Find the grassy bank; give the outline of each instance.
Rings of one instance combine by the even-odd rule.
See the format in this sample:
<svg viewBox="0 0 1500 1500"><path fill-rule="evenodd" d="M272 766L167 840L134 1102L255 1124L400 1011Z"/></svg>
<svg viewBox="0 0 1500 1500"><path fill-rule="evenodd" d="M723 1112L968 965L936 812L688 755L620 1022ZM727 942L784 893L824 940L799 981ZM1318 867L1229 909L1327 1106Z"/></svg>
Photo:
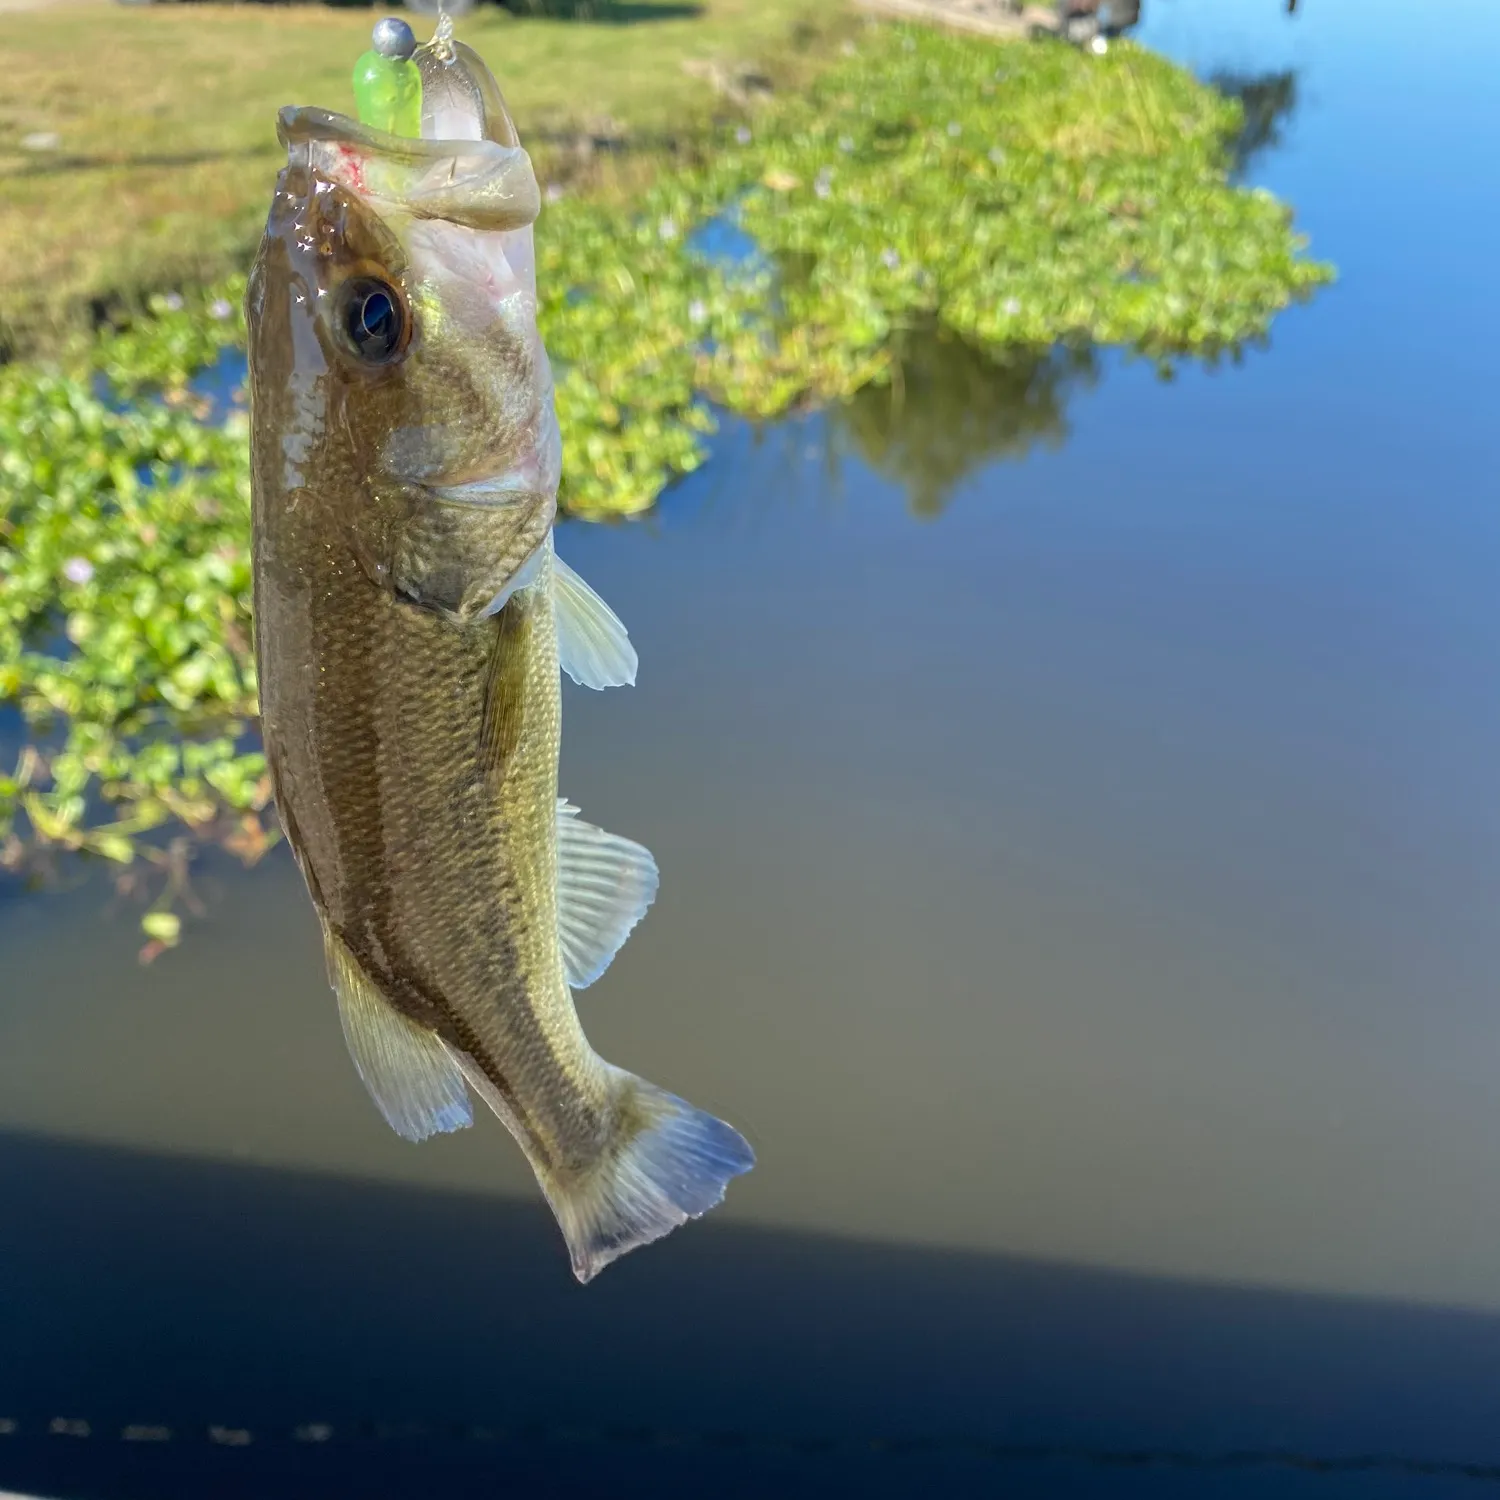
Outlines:
<svg viewBox="0 0 1500 1500"><path fill-rule="evenodd" d="M537 229L541 324L556 365L565 455L564 506L583 516L639 512L706 456L716 408L764 419L801 405L849 401L889 381L913 330L930 330L1020 370L1054 350L1123 345L1162 363L1234 349L1265 334L1276 312L1330 278L1331 269L1308 260L1284 204L1231 183L1231 148L1244 126L1241 108L1154 55L1123 45L1099 59L1053 43L992 45L899 28L869 28L809 89L711 137L692 165L661 172L629 197L573 192L548 206ZM180 865L163 852L162 833L175 825L233 842L248 858L264 847L273 821L254 726L255 688L249 643L248 470L242 417L222 428L203 421L185 382L224 344L242 342L237 283L199 289L91 346L74 366L0 368L0 702L20 705L32 738L13 774L0 767L0 856L17 864L39 843L161 863L167 896ZM728 264L694 252L692 230L728 217L754 240L754 255ZM100 375L123 394L158 386L167 397L116 411L94 389ZM866 444L880 445L880 404L853 401ZM1062 360L1051 379L1087 374L1088 362Z"/></svg>
<svg viewBox="0 0 1500 1500"><path fill-rule="evenodd" d="M91 1L0 15L0 273L0 345L25 353L93 319L103 308L138 306L145 293L211 282L247 265L264 219L267 187L279 164L274 112L288 102L350 108L349 76L378 12L358 7L192 4L137 7ZM800 0L633 0L628 4L598 0L593 22L519 15L487 5L465 20L462 34L491 62L544 173L570 178L585 166L573 139L690 137L715 113L731 107L707 74L754 70L793 87L851 24L836 4L811 8ZM414 17L420 35L432 24Z"/></svg>

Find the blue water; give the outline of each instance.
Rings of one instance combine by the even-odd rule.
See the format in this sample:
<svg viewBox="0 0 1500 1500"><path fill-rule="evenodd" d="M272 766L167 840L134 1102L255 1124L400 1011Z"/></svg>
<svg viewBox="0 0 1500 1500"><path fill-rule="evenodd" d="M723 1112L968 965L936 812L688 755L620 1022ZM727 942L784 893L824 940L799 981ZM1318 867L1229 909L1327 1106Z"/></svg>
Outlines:
<svg viewBox="0 0 1500 1500"><path fill-rule="evenodd" d="M709 463L638 524L563 528L558 547L627 620L643 665L634 691L567 695L562 789L594 819L651 845L664 871L660 902L580 1010L596 1046L743 1126L761 1161L716 1215L576 1289L525 1170L497 1128L412 1149L384 1132L345 1059L304 892L281 855L246 876L213 859L199 871L206 914L183 949L142 972L131 908L105 919L98 890L0 904L0 1163L12 1212L0 1219L0 1308L11 1358L0 1378L0 1480L76 1495L527 1493L894 1494L1416 1496L1468 1494L1500 1477L1494 1396L1500 1360L1500 922L1500 431L1493 420L1496 11L1474 0L1441 8L1303 0L1293 20L1272 0L1148 0L1140 38L1208 74L1294 79L1295 108L1244 171L1286 199L1340 282L1277 320L1267 349L1171 381L1115 352L1000 366L931 340L910 347L903 405L884 393L764 432L726 422ZM179 1436L153 1449L118 1440L126 1422L167 1422ZM48 1437L53 1417L90 1419L95 1438ZM209 1425L252 1432L248 1449L209 1437Z"/></svg>

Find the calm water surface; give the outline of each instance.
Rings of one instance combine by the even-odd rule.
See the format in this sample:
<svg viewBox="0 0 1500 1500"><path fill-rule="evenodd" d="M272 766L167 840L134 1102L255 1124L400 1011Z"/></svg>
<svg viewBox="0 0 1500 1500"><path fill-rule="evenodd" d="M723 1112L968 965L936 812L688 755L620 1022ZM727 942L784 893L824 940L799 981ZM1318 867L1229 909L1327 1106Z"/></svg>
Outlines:
<svg viewBox="0 0 1500 1500"><path fill-rule="evenodd" d="M950 1477L954 1492L1387 1495L1469 1493L1500 1452L1500 519L1493 365L1500 315L1493 284L1496 15L1489 6L1307 3L1292 22L1269 0L1154 0L1141 39L1205 72L1258 77L1293 101L1245 172L1289 200L1339 285L1277 321L1269 348L1171 382L1114 353L999 365L950 342L914 338L900 405L887 392L763 434L730 424L709 464L640 525L564 529L558 548L626 618L643 663L635 691L567 695L562 788L592 819L651 845L664 873L658 905L580 1010L599 1050L740 1124L761 1158L716 1214L578 1290L521 1158L495 1123L413 1149L384 1129L348 1065L306 896L284 850L248 875L210 859L199 873L208 915L180 951L142 971L133 909L109 915L101 888L0 899L0 1167L12 1211L0 1219L1 1416L0 1478L74 1494L210 1494L417 1493L439 1473L455 1493L493 1493L494 1464L549 1493L603 1482L723 1493L810 1492L854 1471L869 1491ZM107 1444L123 1422L242 1425L259 1444ZM1245 1450L1249 1467L1131 1469L1104 1460L1147 1448L1180 1460ZM1306 1471L1275 1456L1392 1455L1373 1469ZM33 1435L57 1415L90 1420L91 1440ZM265 1438L315 1420L335 1426L325 1445Z"/></svg>

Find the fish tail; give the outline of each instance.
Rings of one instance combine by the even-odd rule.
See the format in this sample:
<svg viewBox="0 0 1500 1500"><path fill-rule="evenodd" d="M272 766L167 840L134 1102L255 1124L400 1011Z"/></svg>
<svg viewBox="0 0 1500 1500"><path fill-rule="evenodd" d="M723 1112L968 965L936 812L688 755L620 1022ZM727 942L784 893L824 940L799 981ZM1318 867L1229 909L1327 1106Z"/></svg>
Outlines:
<svg viewBox="0 0 1500 1500"><path fill-rule="evenodd" d="M726 1123L633 1075L619 1070L620 1125L595 1165L585 1173L565 1178L543 1173L543 1186L567 1242L575 1276L585 1284L614 1259L637 1247L659 1239L689 1219L699 1217L721 1201L728 1181L754 1166L754 1152L741 1135Z"/></svg>

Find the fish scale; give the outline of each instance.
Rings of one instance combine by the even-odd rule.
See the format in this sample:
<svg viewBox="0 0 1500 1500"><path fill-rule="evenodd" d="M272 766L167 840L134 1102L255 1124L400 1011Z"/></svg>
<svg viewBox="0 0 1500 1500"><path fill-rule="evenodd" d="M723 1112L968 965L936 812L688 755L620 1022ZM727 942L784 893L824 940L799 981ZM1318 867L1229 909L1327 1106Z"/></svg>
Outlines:
<svg viewBox="0 0 1500 1500"><path fill-rule="evenodd" d="M326 825L319 840L340 849L344 880L328 907L329 923L368 973L446 1041L475 1056L532 1132L531 1146L546 1162L579 1154L578 1123L591 1144L610 1102L567 995L554 939L555 841L536 813L555 806L561 696L550 605L541 582L515 598L504 620L465 630L346 577L343 590L308 601L330 634L317 653L330 660L361 659L365 680L338 684L312 709L313 759L324 768L321 804L295 814L305 838L311 824ZM492 658L503 637L525 642L506 656L505 668L518 690L516 742L493 778L476 763L479 725ZM568 1118L551 1118L560 1104Z"/></svg>

